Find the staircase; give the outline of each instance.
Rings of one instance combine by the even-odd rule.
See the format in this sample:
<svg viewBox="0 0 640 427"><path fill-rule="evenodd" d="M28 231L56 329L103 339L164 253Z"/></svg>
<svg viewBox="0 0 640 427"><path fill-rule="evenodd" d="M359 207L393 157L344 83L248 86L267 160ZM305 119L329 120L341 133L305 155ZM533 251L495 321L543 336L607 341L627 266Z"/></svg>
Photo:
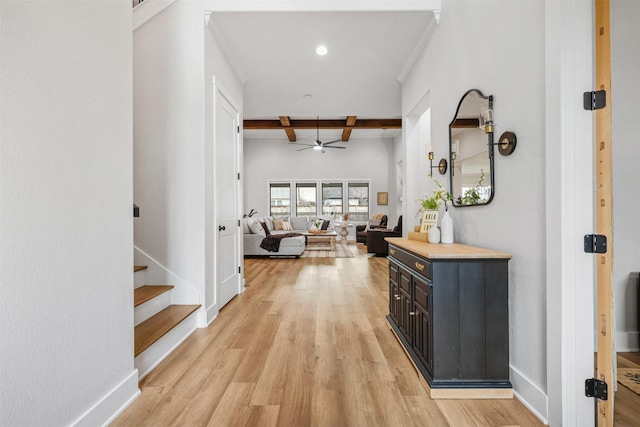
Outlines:
<svg viewBox="0 0 640 427"><path fill-rule="evenodd" d="M138 370L140 379L144 377L197 328L196 312L201 305L182 305L172 304L171 294L174 286L170 285L164 285L150 286L145 284L144 273L147 268L146 266L134 266L134 273L134 322L135 326L134 337L134 364Z"/></svg>

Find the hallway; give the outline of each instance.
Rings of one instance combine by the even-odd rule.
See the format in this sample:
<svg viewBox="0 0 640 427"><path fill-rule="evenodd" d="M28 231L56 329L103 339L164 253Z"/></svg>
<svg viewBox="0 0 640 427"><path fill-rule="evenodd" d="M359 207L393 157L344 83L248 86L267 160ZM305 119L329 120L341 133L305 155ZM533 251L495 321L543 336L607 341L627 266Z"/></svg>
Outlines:
<svg viewBox="0 0 640 427"><path fill-rule="evenodd" d="M214 426L425 426L508 425L535 426L543 424L517 400L431 400L418 379L413 367L392 333L384 316L388 313L388 264L386 258L370 258L352 245L355 258L247 259L245 263L247 290L228 304L209 328L198 330L140 383L142 395L114 422L112 426Z"/></svg>

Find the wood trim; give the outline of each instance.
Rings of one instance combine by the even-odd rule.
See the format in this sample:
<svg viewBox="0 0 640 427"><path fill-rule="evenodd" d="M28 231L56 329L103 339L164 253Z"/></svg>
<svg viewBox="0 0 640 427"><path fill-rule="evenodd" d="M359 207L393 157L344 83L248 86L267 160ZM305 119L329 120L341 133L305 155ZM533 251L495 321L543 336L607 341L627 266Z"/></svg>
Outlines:
<svg viewBox="0 0 640 427"><path fill-rule="evenodd" d="M597 255L596 261L597 279L597 307L596 328L598 340L597 363L597 377L608 384L609 392L608 400L597 400L597 425L601 427L613 427L614 391L616 384L613 367L613 336L612 311L612 273L613 251L612 216L612 186L611 89L611 63L610 0L595 0L595 51L596 73L596 90L606 90L606 107L596 111L596 129L595 150L596 172L596 232L607 237L607 253Z"/></svg>
<svg viewBox="0 0 640 427"><path fill-rule="evenodd" d="M407 250L424 257L431 259L448 259L452 258L461 259L486 259L490 258L501 259L509 259L513 256L509 254L478 247L455 243L451 244L432 244L421 241L404 238L394 237L389 237L384 239L394 245Z"/></svg>
<svg viewBox="0 0 640 427"><path fill-rule="evenodd" d="M294 129L290 127L291 125L289 116L279 116L279 118L281 125L284 129L289 141L294 143L297 139L297 137Z"/></svg>
<svg viewBox="0 0 640 427"><path fill-rule="evenodd" d="M507 388L502 389L498 388L456 389L448 389L430 388L430 397L435 400L436 399L513 399L513 389Z"/></svg>
<svg viewBox="0 0 640 427"><path fill-rule="evenodd" d="M352 129L356 122L357 117L355 116L347 116L346 121L346 126L348 126L343 129L341 140L345 142L349 140L352 130Z"/></svg>
<svg viewBox="0 0 640 427"><path fill-rule="evenodd" d="M290 120L290 127L296 129L315 129L318 127L321 129L341 129L345 128L345 120L338 120L328 119L326 120ZM402 129L402 119L358 119L356 123L351 127L354 129ZM243 127L246 130L257 130L284 129L280 120L244 120Z"/></svg>

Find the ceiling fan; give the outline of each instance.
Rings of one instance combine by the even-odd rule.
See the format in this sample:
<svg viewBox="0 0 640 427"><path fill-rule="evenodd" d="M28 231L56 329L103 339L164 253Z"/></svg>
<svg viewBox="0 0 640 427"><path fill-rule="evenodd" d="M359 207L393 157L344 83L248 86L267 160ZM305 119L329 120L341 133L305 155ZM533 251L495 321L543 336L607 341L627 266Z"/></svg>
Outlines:
<svg viewBox="0 0 640 427"><path fill-rule="evenodd" d="M341 141L341 139L334 140L329 142L323 142L319 140L319 116L317 116L317 134L316 138L308 137L310 139L314 141L313 144L309 144L293 143L291 144L307 146L296 151L300 151L305 150L312 148L325 154L325 148L345 149L347 147L341 146L332 146L330 145Z"/></svg>

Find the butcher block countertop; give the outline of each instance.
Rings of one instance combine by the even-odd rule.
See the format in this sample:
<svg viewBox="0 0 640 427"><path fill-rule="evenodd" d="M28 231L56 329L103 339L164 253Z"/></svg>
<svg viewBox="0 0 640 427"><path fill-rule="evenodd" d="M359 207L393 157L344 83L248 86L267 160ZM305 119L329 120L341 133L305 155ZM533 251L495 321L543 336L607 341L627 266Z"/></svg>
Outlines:
<svg viewBox="0 0 640 427"><path fill-rule="evenodd" d="M510 259L513 255L483 248L456 243L448 244L432 244L420 241L397 237L388 237L384 239L390 244L409 251L429 259L487 259L491 258L500 259Z"/></svg>

